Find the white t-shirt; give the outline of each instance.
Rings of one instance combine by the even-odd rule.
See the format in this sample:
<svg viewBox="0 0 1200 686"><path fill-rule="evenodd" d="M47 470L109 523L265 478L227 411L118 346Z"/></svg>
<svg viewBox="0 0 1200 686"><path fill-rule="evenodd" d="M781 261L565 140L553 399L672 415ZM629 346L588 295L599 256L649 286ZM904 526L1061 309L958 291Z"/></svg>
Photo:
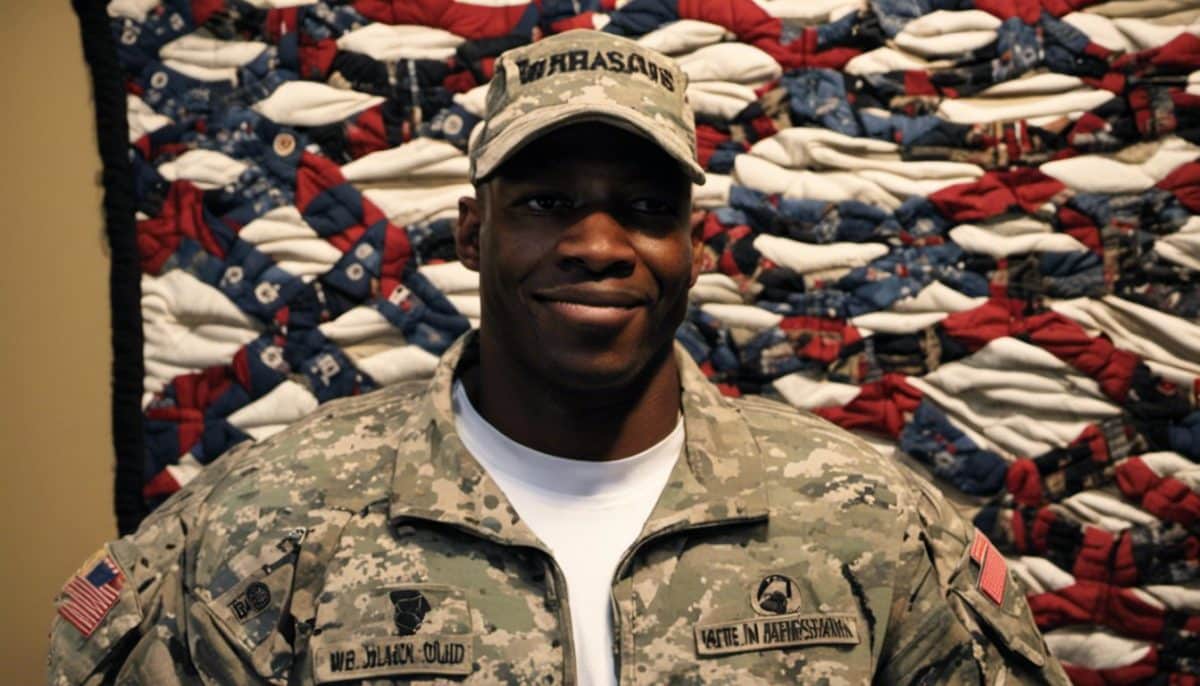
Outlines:
<svg viewBox="0 0 1200 686"><path fill-rule="evenodd" d="M557 457L527 448L501 433L474 410L461 382L455 382L453 397L456 429L466 449L478 460L508 497L519 516L549 548L563 572L567 586L579 683L583 686L616 685L610 609L611 582L621 555L635 541L664 487L685 443L682 417L672 432L659 443L636 455L614 461L596 462Z"/></svg>

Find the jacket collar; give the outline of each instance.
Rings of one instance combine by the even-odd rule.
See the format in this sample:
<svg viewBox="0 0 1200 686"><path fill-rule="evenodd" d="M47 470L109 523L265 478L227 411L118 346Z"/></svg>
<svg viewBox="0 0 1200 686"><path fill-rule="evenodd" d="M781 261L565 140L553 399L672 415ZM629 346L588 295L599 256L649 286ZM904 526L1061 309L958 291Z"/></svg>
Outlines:
<svg viewBox="0 0 1200 686"><path fill-rule="evenodd" d="M514 508L494 480L464 447L456 431L450 396L458 365L478 362L478 333L472 330L460 338L442 357L425 391L416 398L415 405L399 431L389 506L389 520L417 518L460 528L501 544L527 546L549 551L515 512ZM749 428L736 407L710 384L683 348L676 345L675 353L680 371L686 444L638 540L671 531L712 524L766 517L767 510L762 459Z"/></svg>

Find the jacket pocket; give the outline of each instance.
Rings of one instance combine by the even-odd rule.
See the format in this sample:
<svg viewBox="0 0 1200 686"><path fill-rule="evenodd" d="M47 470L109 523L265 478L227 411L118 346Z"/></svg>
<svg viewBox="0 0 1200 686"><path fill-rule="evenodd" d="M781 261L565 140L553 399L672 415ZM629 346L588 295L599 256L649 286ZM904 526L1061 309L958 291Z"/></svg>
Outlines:
<svg viewBox="0 0 1200 686"><path fill-rule="evenodd" d="M287 532L256 550L241 551L218 571L198 593L201 599L193 613L194 626L202 633L211 633L208 627L213 627L219 635L252 669L255 674L270 683L285 683L292 661L290 607L296 560L303 533L298 529ZM200 663L208 662L196 642L192 640L194 657Z"/></svg>
<svg viewBox="0 0 1200 686"><path fill-rule="evenodd" d="M312 671L316 683L382 677L404 678L443 676L469 676L472 672L476 646L470 609L463 589L444 584L418 583L414 584L382 584L365 589L354 598L331 598L318 609L318 630L311 639Z"/></svg>

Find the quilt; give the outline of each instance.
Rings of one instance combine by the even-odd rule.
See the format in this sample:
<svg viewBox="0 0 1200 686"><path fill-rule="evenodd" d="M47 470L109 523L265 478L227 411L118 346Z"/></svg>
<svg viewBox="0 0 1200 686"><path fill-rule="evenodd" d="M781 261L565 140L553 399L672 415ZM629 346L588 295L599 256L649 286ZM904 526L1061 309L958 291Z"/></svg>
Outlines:
<svg viewBox="0 0 1200 686"><path fill-rule="evenodd" d="M763 394L826 417L929 476L1002 549L1052 649L1077 684L1200 684L1200 0L134 0L74 0L94 85L112 274L117 512L123 532L236 443L263 440L328 401L430 374L439 354L479 319L478 279L456 262L451 232L459 196L471 194L466 154L498 53L549 34L587 27L630 37L676 58L687 74L707 183L695 190L704 236L704 270L677 338L726 395Z"/></svg>

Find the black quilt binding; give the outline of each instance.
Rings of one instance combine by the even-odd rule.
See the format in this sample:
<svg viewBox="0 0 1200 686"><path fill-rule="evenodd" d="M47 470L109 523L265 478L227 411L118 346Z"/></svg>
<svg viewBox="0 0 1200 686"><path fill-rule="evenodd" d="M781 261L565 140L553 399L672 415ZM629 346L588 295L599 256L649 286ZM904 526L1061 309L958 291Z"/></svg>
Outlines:
<svg viewBox="0 0 1200 686"><path fill-rule="evenodd" d="M142 495L144 460L143 420L141 405L144 378L139 255L137 250L133 180L129 158L127 114L123 79L106 9L106 0L71 0L79 21L85 59L90 68L98 145L103 167L103 205L107 239L110 251L109 293L110 297L112 362L111 379L112 401L112 433L116 462L114 485L114 503L119 534L123 535L134 531L147 512Z"/></svg>

